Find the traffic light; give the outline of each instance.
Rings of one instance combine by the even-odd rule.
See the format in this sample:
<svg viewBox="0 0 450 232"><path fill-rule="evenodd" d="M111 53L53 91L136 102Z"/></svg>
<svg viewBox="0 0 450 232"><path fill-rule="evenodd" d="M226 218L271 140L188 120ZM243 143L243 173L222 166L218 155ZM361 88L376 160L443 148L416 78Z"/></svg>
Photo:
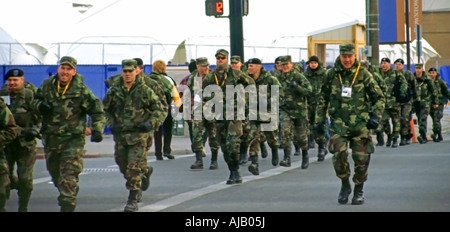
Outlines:
<svg viewBox="0 0 450 232"><path fill-rule="evenodd" d="M224 11L223 2L223 0L205 0L205 5L206 15L209 16L219 16L223 15Z"/></svg>

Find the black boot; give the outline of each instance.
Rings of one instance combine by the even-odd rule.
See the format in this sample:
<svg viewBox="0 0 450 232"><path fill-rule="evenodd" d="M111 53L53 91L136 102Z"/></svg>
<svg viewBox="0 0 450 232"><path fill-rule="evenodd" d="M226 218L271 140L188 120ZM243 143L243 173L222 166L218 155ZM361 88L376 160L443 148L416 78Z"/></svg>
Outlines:
<svg viewBox="0 0 450 232"><path fill-rule="evenodd" d="M278 150L278 148L271 148L272 154L272 164L273 166L277 166L279 161Z"/></svg>
<svg viewBox="0 0 450 232"><path fill-rule="evenodd" d="M406 145L410 145L411 143L412 133L411 135L410 133L406 135L405 138L406 142L405 140Z"/></svg>
<svg viewBox="0 0 450 232"><path fill-rule="evenodd" d="M259 171L258 156L256 155L252 156L250 156L249 161L250 159L251 163L248 168L249 172L253 174L254 175L259 175Z"/></svg>
<svg viewBox="0 0 450 232"><path fill-rule="evenodd" d="M266 158L268 156L268 152L266 146L264 142L260 142L261 156L262 158Z"/></svg>
<svg viewBox="0 0 450 232"><path fill-rule="evenodd" d="M231 162L227 163L229 171L230 171L230 174L228 179L226 183L226 184L231 185L231 184L235 184L234 179L234 169L232 161L233 162L232 160Z"/></svg>
<svg viewBox="0 0 450 232"><path fill-rule="evenodd" d="M308 144L309 148L314 148L315 146L315 142L314 138L312 134L310 134L308 140Z"/></svg>
<svg viewBox="0 0 450 232"><path fill-rule="evenodd" d="M398 146L398 138L394 138L392 139L392 143L391 147L393 148L397 148Z"/></svg>
<svg viewBox="0 0 450 232"><path fill-rule="evenodd" d="M211 163L209 168L210 170L214 170L218 169L217 156L218 158L218 151L212 151Z"/></svg>
<svg viewBox="0 0 450 232"><path fill-rule="evenodd" d="M390 134L387 135L386 147L390 147L392 143L392 135Z"/></svg>
<svg viewBox="0 0 450 232"><path fill-rule="evenodd" d="M18 194L19 198L19 205L18 212L28 212L28 206L31 195L31 190L19 190Z"/></svg>
<svg viewBox="0 0 450 232"><path fill-rule="evenodd" d="M420 144L424 144L428 142L427 138L425 133L420 133L419 137L418 135L418 140Z"/></svg>
<svg viewBox="0 0 450 232"><path fill-rule="evenodd" d="M203 164L202 157L203 159L202 152L200 151L196 151L195 154L196 159L195 163L190 166L190 169L203 169Z"/></svg>
<svg viewBox="0 0 450 232"><path fill-rule="evenodd" d="M406 145L406 136L405 135L401 135L401 137L400 144L398 145L402 146Z"/></svg>
<svg viewBox="0 0 450 232"><path fill-rule="evenodd" d="M363 182L362 184L356 185L355 184L354 190L354 194L352 200L352 204L355 205L360 205L364 203L363 186Z"/></svg>
<svg viewBox="0 0 450 232"><path fill-rule="evenodd" d="M153 172L153 168L152 166L148 166L148 171L144 174L142 178L141 189L142 191L146 191L149 188L150 184L150 177Z"/></svg>
<svg viewBox="0 0 450 232"><path fill-rule="evenodd" d="M302 150L302 161L301 168L303 169L307 169L309 165L309 159L308 150Z"/></svg>
<svg viewBox="0 0 450 232"><path fill-rule="evenodd" d="M291 162L290 158L291 152L291 148L289 147L290 148L285 148L284 151L284 158L279 164L280 166L289 167L291 166Z"/></svg>
<svg viewBox="0 0 450 232"><path fill-rule="evenodd" d="M246 144L241 144L240 147L240 155L239 164L246 164L248 161L248 145Z"/></svg>
<svg viewBox="0 0 450 232"><path fill-rule="evenodd" d="M61 204L60 207L60 212L74 212L76 207L76 205L70 204L63 203L65 204Z"/></svg>
<svg viewBox="0 0 450 232"><path fill-rule="evenodd" d="M130 190L129 193L127 204L124 209L124 212L137 212L138 210L138 198L139 190ZM200 153L201 155L201 152Z"/></svg>
<svg viewBox="0 0 450 232"><path fill-rule="evenodd" d="M239 169L239 165L238 161L231 161L228 165L230 171L230 175L228 180L227 180L226 184L237 184L242 183L242 179L240 175Z"/></svg>
<svg viewBox="0 0 450 232"><path fill-rule="evenodd" d="M323 161L327 153L327 149L326 151L325 147L323 143L320 143L318 149L318 161Z"/></svg>
<svg viewBox="0 0 450 232"><path fill-rule="evenodd" d="M437 136L437 141L436 142L444 141L443 140L442 134L440 131Z"/></svg>
<svg viewBox="0 0 450 232"><path fill-rule="evenodd" d="M294 155L295 156L300 156L301 152L300 154L300 147L296 145L294 145L295 150Z"/></svg>
<svg viewBox="0 0 450 232"><path fill-rule="evenodd" d="M349 195L351 194L351 188L349 179L348 178L346 179L342 179L341 189L338 196L338 200L339 204L347 204Z"/></svg>
<svg viewBox="0 0 450 232"><path fill-rule="evenodd" d="M376 146L384 146L384 137L383 132L377 132L377 137L376 135L377 139L377 143Z"/></svg>

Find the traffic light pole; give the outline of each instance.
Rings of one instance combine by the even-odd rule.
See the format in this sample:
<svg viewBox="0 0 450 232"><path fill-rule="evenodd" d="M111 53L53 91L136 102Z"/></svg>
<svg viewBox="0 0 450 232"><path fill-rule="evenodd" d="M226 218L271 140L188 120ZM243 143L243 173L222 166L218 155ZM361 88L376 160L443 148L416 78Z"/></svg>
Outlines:
<svg viewBox="0 0 450 232"><path fill-rule="evenodd" d="M242 0L229 0L230 13L229 17L230 23L230 55L239 55L241 58L241 60L245 60L244 57L244 52L243 21L243 5Z"/></svg>

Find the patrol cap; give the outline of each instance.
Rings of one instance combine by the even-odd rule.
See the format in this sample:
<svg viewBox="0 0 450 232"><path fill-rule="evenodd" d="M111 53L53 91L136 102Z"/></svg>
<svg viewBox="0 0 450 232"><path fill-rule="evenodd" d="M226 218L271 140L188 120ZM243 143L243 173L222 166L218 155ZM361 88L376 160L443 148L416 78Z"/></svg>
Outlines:
<svg viewBox="0 0 450 232"><path fill-rule="evenodd" d="M431 67L428 71L428 72L432 71L436 71L437 73L437 69L435 67Z"/></svg>
<svg viewBox="0 0 450 232"><path fill-rule="evenodd" d="M220 50L217 50L215 55L216 57L220 54L225 56L228 57L229 53L227 50L223 49L218 49Z"/></svg>
<svg viewBox="0 0 450 232"><path fill-rule="evenodd" d="M60 60L59 64L61 65L66 64L70 65L73 69L75 69L77 65L77 60L74 58L70 56L63 56Z"/></svg>
<svg viewBox="0 0 450 232"><path fill-rule="evenodd" d="M386 62L390 63L391 62L389 58L385 57L381 59L381 62Z"/></svg>
<svg viewBox="0 0 450 232"><path fill-rule="evenodd" d="M252 58L248 60L247 63L248 64L262 64L261 60L258 58Z"/></svg>
<svg viewBox="0 0 450 232"><path fill-rule="evenodd" d="M400 58L396 59L396 61L395 59L394 64L398 62L401 62L399 63L404 64L404 60Z"/></svg>
<svg viewBox="0 0 450 232"><path fill-rule="evenodd" d="M232 55L230 59L232 64L233 63L241 62L241 57L238 55L233 55L233 57Z"/></svg>
<svg viewBox="0 0 450 232"><path fill-rule="evenodd" d="M205 57L200 57L196 59L196 64L200 66L206 66L210 65L207 58Z"/></svg>
<svg viewBox="0 0 450 232"><path fill-rule="evenodd" d="M417 68L422 68L423 66L423 64L422 63L418 63L414 66Z"/></svg>
<svg viewBox="0 0 450 232"><path fill-rule="evenodd" d="M340 54L355 54L355 48L354 44L350 43L345 43L347 44L340 44L339 47Z"/></svg>
<svg viewBox="0 0 450 232"><path fill-rule="evenodd" d="M122 60L122 70L131 70L131 71L136 69L137 63L137 61L133 59L124 59L126 60Z"/></svg>
<svg viewBox="0 0 450 232"><path fill-rule="evenodd" d="M24 75L24 71L22 69L16 68L12 68L14 69L10 69L5 75L4 79L5 81L9 79L9 77L23 77Z"/></svg>
<svg viewBox="0 0 450 232"><path fill-rule="evenodd" d="M282 64L286 64L292 62L292 59L290 55L285 55L287 56L282 56L280 59L280 63Z"/></svg>
<svg viewBox="0 0 450 232"><path fill-rule="evenodd" d="M134 59L137 63L137 66L143 66L143 60L140 58L133 58L133 61Z"/></svg>

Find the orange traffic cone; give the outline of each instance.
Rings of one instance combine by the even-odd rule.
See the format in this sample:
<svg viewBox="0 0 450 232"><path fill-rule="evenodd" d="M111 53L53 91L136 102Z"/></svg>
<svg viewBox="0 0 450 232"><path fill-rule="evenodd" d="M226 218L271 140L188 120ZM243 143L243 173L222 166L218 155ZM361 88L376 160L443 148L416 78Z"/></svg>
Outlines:
<svg viewBox="0 0 450 232"><path fill-rule="evenodd" d="M416 135L415 128L414 119L411 119L409 123L410 123L411 132L412 136L411 139L412 143L418 143L418 140Z"/></svg>

